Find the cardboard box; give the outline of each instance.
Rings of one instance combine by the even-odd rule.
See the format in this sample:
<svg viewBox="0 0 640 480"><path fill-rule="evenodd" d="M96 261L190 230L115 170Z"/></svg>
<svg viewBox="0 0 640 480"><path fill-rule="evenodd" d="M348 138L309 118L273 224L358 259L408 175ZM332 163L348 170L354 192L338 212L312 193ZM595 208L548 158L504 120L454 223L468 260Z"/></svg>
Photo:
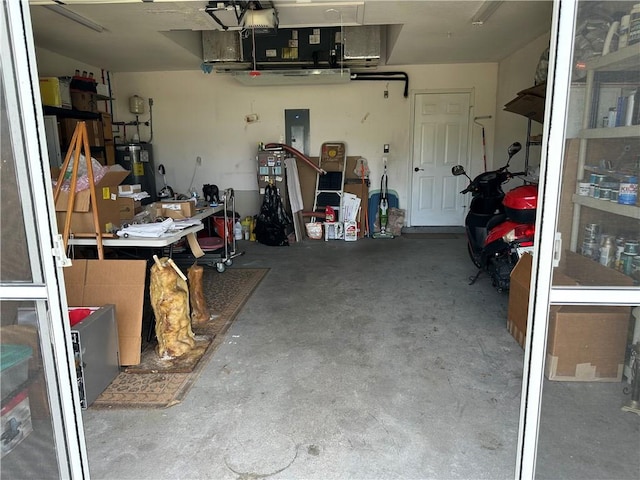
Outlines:
<svg viewBox="0 0 640 480"><path fill-rule="evenodd" d="M61 108L71 109L72 107L71 97L69 88L70 86L70 77L44 77L39 79L41 97L43 105L51 106Z"/></svg>
<svg viewBox="0 0 640 480"><path fill-rule="evenodd" d="M146 260L74 260L72 266L63 269L65 280L68 305L76 307L99 306L114 304L118 329L118 340L121 365L136 365L140 363L140 359L142 336L142 323L147 265Z"/></svg>
<svg viewBox="0 0 640 480"><path fill-rule="evenodd" d="M115 151L115 147L112 141L105 141L105 145L104 149L105 155L105 165L114 165L116 162Z"/></svg>
<svg viewBox="0 0 640 480"><path fill-rule="evenodd" d="M553 306L550 311L545 372L549 380L576 381L620 381L621 377L626 347L627 329L630 316L630 308L601 306L591 307L569 306ZM630 277L570 251L564 251L559 267L553 271L553 285L559 286L582 285L594 286L607 285L630 286L634 283ZM524 346L527 327L530 282L533 256L524 254L512 272L509 298L507 328L520 345Z"/></svg>
<svg viewBox="0 0 640 480"><path fill-rule="evenodd" d="M97 97L95 93L83 91L71 91L71 100L73 109L80 111L89 112L98 112Z"/></svg>
<svg viewBox="0 0 640 480"><path fill-rule="evenodd" d="M509 102L504 106L504 110L522 115L538 122L542 123L544 119L546 84L541 84L518 92L517 97Z"/></svg>
<svg viewBox="0 0 640 480"><path fill-rule="evenodd" d="M618 307L552 306L550 310L545 373L548 379L559 381L581 381L618 382L622 380L630 314L630 307Z"/></svg>
<svg viewBox="0 0 640 480"><path fill-rule="evenodd" d="M110 232L120 225L120 207L117 197L117 187L130 173L117 165L112 167L96 185L96 200L99 223L103 232ZM95 233L90 197L90 190L87 189L76 193L71 223L71 231L75 233ZM61 191L56 204L58 226L61 231L65 221L69 192Z"/></svg>
<svg viewBox="0 0 640 480"><path fill-rule="evenodd" d="M142 189L141 184L123 184L118 186L118 195L124 195L138 193L142 191Z"/></svg>
<svg viewBox="0 0 640 480"><path fill-rule="evenodd" d="M111 114L105 113L100 113L101 119L102 129L102 133L103 139L108 140L113 140L112 119Z"/></svg>
<svg viewBox="0 0 640 480"><path fill-rule="evenodd" d="M2 438L1 447L1 458L10 452L28 436L33 430L32 426L31 415L27 390L24 390L7 402L4 405L0 411L0 434Z"/></svg>
<svg viewBox="0 0 640 480"><path fill-rule="evenodd" d="M123 221L132 220L134 216L142 210L141 201L137 201L130 197L122 197L118 196L118 202L120 210L120 220Z"/></svg>
<svg viewBox="0 0 640 480"><path fill-rule="evenodd" d="M196 203L190 200L174 200L170 201L165 201L155 202L154 205L156 208L156 215L158 216L167 217L175 219L179 219L190 218L196 214Z"/></svg>
<svg viewBox="0 0 640 480"><path fill-rule="evenodd" d="M62 146L63 150L69 148L77 123L83 120L86 124L87 136L88 142L90 147L100 147L104 146L104 142L101 123L97 120L69 118L60 118L60 129Z"/></svg>

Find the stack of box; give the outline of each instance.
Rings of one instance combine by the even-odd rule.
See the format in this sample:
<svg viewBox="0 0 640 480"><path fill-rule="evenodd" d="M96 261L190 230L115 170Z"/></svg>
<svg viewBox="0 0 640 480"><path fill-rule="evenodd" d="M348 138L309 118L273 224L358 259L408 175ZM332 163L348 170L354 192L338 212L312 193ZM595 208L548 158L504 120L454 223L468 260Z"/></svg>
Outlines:
<svg viewBox="0 0 640 480"><path fill-rule="evenodd" d="M631 309L627 307L589 306L551 306L549 317L545 374L549 380L568 381L620 381L622 377ZM599 286L605 285L630 286L634 283L630 277L570 251L564 251L559 267L554 270L552 285L557 286L586 285ZM530 254L524 254L512 272L509 299L507 328L521 346L524 346L527 330L530 281L533 259Z"/></svg>
<svg viewBox="0 0 640 480"><path fill-rule="evenodd" d="M117 187L130 173L117 164L110 167L102 178L95 183L97 209L99 224L102 232L109 233L121 225L120 216L120 208L117 196ZM71 220L71 233L95 233L90 195L90 190L86 189L76 193ZM58 226L64 225L67 212L67 207L69 196L69 191L61 191L56 203Z"/></svg>

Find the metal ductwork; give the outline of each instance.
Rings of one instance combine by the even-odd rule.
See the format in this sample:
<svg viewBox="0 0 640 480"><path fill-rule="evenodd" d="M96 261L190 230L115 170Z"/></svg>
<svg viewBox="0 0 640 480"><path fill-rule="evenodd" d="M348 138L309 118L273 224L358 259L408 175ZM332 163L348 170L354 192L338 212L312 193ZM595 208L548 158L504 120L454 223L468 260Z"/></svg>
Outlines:
<svg viewBox="0 0 640 480"><path fill-rule="evenodd" d="M288 77L277 84L308 83L341 83L349 80L349 68L374 68L378 66L380 55L380 26L350 26L346 27L335 27L279 29L276 35L266 36L254 36L249 28L243 31L202 31L204 64L212 65L217 72L234 72L234 78L247 80L248 84L276 84L278 77Z"/></svg>

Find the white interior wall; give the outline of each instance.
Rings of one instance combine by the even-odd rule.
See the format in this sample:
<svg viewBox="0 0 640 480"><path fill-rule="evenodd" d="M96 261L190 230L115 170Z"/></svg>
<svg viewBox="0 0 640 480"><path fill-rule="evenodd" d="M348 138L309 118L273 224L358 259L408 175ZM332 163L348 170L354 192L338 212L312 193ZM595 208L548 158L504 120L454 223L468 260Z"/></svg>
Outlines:
<svg viewBox="0 0 640 480"><path fill-rule="evenodd" d="M476 104L471 114L494 116L497 64L401 66L394 70L407 72L410 79L410 97L403 98L403 82L355 81L342 85L307 85L280 87L246 87L224 74L204 74L200 71L121 73L113 75L114 94L117 99L114 105L114 116L117 121L130 121L135 118L128 112L128 97L134 94L153 99L153 138L155 161L166 166L168 183L181 192L188 190L198 156L202 157L202 166L197 168L195 185L199 190L202 183L214 183L223 188L231 187L237 190L257 190L255 153L258 143L278 142L284 135L284 109L310 109L310 156L318 156L322 142L330 141L346 141L348 155L363 156L368 160L371 171L372 189L379 183L384 143L390 143L389 168L389 188L398 191L401 209L406 207L409 184L409 164L411 160L411 93L418 91L457 89L474 89ZM481 146L480 131L476 130L472 141L479 156ZM245 114L256 113L260 121L250 124L245 124ZM493 133L489 123L488 142L492 145ZM142 129L140 138L146 141L149 132ZM383 93L388 87L389 97L385 99Z"/></svg>
<svg viewBox="0 0 640 480"><path fill-rule="evenodd" d="M99 67L87 64L39 47L35 47L39 77L52 77L73 76L76 69L81 71L93 72L96 79L101 82L102 69Z"/></svg>
<svg viewBox="0 0 640 480"><path fill-rule="evenodd" d="M549 46L550 34L545 34L500 62L498 76L498 88L496 100L497 107L495 141L495 147L494 151L496 166L501 166L506 162L508 145L516 141L522 144L523 150L515 156L511 164L511 171L523 170L525 159L525 146L527 134L527 119L523 116L503 110L503 106L516 97L518 92L533 86L536 70L541 56L545 50ZM541 150L539 146L532 146L530 150L529 162L530 166L539 166ZM542 124L532 121L532 135L542 133Z"/></svg>
<svg viewBox="0 0 640 480"><path fill-rule="evenodd" d="M518 91L531 86L539 57L548 43L547 34L500 63L440 65L398 66L392 70L409 74L410 98L403 98L403 81L355 81L342 85L251 87L241 85L227 75L200 71L111 73L114 121L132 122L136 117L129 112L128 99L134 94L153 99L153 139L155 164L165 164L168 182L177 192L186 192L191 185L200 191L203 183L213 183L222 188L234 188L247 206L238 205L238 212L243 215L255 214L258 204L255 155L258 143L278 142L284 135L284 109L310 109L310 156L317 156L324 141L346 141L348 155L364 156L370 163L372 188L379 188L384 143L390 143L389 168L389 188L398 191L400 208L407 208L410 191L411 147L411 106L415 92L441 91L467 89L473 92L474 103L469 118L491 116L480 121L485 125L487 163L490 169L493 165L494 152L498 152L496 163L500 163L509 144L518 139L524 144L526 133L526 118L502 110L502 106L514 97ZM39 76L71 75L75 69L93 71L99 77L100 70L40 48L37 52ZM482 169L482 147L481 128L471 123L471 174ZM250 113L258 114L259 122L246 125L244 116ZM144 142L150 138L149 129L142 125L140 137ZM203 159L200 167L195 164L198 155ZM116 134L123 138L124 132L121 126ZM128 126L127 135L130 139L134 131ZM389 97L385 100L383 91L389 89ZM158 187L162 186L162 178L157 175ZM138 119L148 121L148 113ZM523 162L524 153L517 157Z"/></svg>

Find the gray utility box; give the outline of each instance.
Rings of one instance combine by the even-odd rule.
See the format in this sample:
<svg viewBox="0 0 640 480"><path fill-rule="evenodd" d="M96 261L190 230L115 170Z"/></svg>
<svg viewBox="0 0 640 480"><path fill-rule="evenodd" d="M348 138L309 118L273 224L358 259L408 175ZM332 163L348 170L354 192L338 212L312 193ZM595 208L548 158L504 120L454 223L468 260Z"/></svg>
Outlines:
<svg viewBox="0 0 640 480"><path fill-rule="evenodd" d="M119 374L119 352L118 333L114 305L106 305L98 309L79 323L73 326L71 330L81 407L87 409L95 400Z"/></svg>

